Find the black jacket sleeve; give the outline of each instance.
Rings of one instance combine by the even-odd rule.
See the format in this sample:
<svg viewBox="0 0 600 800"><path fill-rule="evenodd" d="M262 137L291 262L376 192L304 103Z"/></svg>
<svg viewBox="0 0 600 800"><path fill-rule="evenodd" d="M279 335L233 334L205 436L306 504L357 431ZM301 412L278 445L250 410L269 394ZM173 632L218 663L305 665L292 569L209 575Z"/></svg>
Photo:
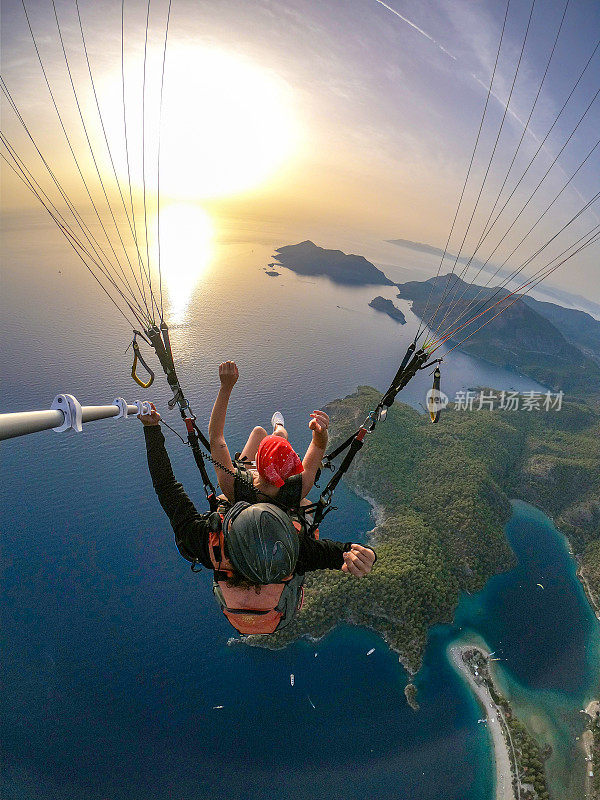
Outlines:
<svg viewBox="0 0 600 800"><path fill-rule="evenodd" d="M184 490L181 484L176 481L166 449L164 436L159 425L154 426L144 426L144 430L148 463L153 485L160 503L169 519L175 535L176 544L181 554L190 561L197 560L208 568L212 568L208 548L208 523L205 515L200 515Z"/></svg>
<svg viewBox="0 0 600 800"><path fill-rule="evenodd" d="M314 540L305 530L299 534L300 538L300 551L295 572L302 574L311 571L325 569L341 569L344 563L343 554L351 549L353 542L344 543L327 539ZM366 547L374 551L372 547L364 545ZM376 552L374 564L377 559Z"/></svg>
<svg viewBox="0 0 600 800"><path fill-rule="evenodd" d="M300 550L295 572L302 574L311 571L323 569L340 569L343 565L343 553L351 549L351 542L344 543L325 539L316 540L303 530L300 534Z"/></svg>

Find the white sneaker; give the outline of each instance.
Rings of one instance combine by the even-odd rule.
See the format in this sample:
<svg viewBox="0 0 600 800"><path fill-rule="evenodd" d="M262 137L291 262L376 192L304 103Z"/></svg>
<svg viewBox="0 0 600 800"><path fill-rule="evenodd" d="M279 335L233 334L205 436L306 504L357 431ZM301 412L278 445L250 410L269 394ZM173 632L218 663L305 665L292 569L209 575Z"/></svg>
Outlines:
<svg viewBox="0 0 600 800"><path fill-rule="evenodd" d="M271 424L273 428L273 432L276 428L279 424L284 427L284 418L280 411L276 411L273 415L271 419Z"/></svg>

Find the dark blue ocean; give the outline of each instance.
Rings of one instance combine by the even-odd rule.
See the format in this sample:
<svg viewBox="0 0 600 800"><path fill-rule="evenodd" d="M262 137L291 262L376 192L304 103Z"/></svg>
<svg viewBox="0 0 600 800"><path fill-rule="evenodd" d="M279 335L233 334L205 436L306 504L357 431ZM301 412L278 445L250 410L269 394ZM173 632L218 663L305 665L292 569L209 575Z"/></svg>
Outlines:
<svg viewBox="0 0 600 800"><path fill-rule="evenodd" d="M416 714L407 706L403 692L407 677L394 654L371 632L341 626L320 642L302 642L276 652L230 643L232 631L213 603L208 572L193 575L174 547L171 530L154 496L147 471L141 426L136 419L88 424L82 434L45 432L3 444L2 694L3 796L10 800L113 800L236 798L308 800L375 797L379 800L490 800L493 790L492 753L477 705L446 659L445 650L455 638L478 636L500 652L499 676L526 718L537 723L540 739L554 743L553 777L569 793L569 763L582 723L578 710L598 684L598 624L582 592L563 539L541 513L519 504L506 531L520 563L512 572L494 578L478 596L462 598L454 625L433 629L418 682L421 710ZM233 396L226 434L232 448L239 449L253 424L266 424L275 408L282 410L298 451L308 444L308 413L366 383L384 390L414 332L414 319L405 306L409 324L402 328L366 305L377 294L395 297L391 289L337 287L325 280L304 280L285 272L277 279L263 274L274 245L289 242L264 235L266 241L222 242L217 256L177 315L172 337L182 379L201 423L206 424L217 385L217 364L227 358L237 359L242 376ZM128 377L130 355L122 355L131 335L49 233L41 261L22 245L22 231L9 228L4 237L10 261L3 287L5 295L3 412L48 407L57 391L72 391L84 405L105 403L120 395L131 401L141 394ZM374 524L369 505L342 486L322 536L361 540ZM460 355L444 370L447 393L478 384L533 389L531 382ZM203 496L193 461L183 444L166 432L175 472L201 509ZM146 394L176 427L178 416L165 410L168 393L159 379ZM403 398L417 406L429 386L417 380ZM381 258L392 278L419 267L397 261L397 273Z"/></svg>

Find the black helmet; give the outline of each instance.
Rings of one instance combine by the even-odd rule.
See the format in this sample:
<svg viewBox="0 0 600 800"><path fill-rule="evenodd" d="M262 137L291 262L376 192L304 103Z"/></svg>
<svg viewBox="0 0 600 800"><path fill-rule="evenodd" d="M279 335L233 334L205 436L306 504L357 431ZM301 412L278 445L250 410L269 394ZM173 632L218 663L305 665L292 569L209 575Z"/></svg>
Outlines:
<svg viewBox="0 0 600 800"><path fill-rule="evenodd" d="M223 526L226 554L236 571L253 583L265 585L278 582L293 573L299 555L299 536L288 515L276 505L268 503L249 504L240 500L225 515Z"/></svg>

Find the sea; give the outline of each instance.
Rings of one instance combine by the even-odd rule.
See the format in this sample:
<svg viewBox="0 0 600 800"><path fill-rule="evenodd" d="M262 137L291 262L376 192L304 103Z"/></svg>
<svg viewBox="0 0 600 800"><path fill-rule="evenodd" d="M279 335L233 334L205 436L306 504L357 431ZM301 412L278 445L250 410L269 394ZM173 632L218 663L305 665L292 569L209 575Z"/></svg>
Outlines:
<svg viewBox="0 0 600 800"><path fill-rule="evenodd" d="M193 574L175 549L172 532L153 492L148 473L141 425L135 418L85 424L82 434L43 432L2 444L2 690L1 695L2 797L8 800L198 800L229 799L350 800L490 800L494 795L493 750L477 704L446 658L447 646L456 641L481 641L497 653L496 674L518 713L553 751L548 768L554 800L580 800L583 764L576 747L586 719L579 709L598 692L600 627L579 584L565 538L539 510L516 502L506 532L519 564L509 572L492 578L478 595L462 595L453 623L432 629L417 683L420 711L412 711L403 696L408 677L395 655L373 631L341 625L319 641L303 640L277 652L241 644L213 602L209 572ZM274 221L257 225L231 220L214 231L209 256L186 250L163 289L179 376L200 423L205 429L218 385L218 363L233 358L241 370L227 416L226 437L233 449L240 449L253 425L267 426L273 410L283 411L293 445L302 453L309 441L308 418L312 411L367 384L385 390L419 324L407 303L396 299L393 287L351 287L270 268L276 247L304 240L365 255L394 280L424 279L436 273L433 258L345 230L295 230ZM48 223L40 215L20 215L3 223L2 412L48 408L57 393L70 392L84 405L110 404L117 397L153 400L168 423L181 432L177 412L168 412L166 382L157 374L156 384L145 392L131 382L131 331ZM476 385L535 392L544 388L523 377L456 352L444 364L442 389L451 397ZM335 498L338 509L322 526L323 537L364 541L375 524L372 507L342 483ZM205 508L202 488L191 454L173 433L165 431L174 471L200 509ZM408 317L405 327L367 306L377 294L393 299ZM399 398L420 409L432 378L420 374ZM383 422L374 435L386 435Z"/></svg>

